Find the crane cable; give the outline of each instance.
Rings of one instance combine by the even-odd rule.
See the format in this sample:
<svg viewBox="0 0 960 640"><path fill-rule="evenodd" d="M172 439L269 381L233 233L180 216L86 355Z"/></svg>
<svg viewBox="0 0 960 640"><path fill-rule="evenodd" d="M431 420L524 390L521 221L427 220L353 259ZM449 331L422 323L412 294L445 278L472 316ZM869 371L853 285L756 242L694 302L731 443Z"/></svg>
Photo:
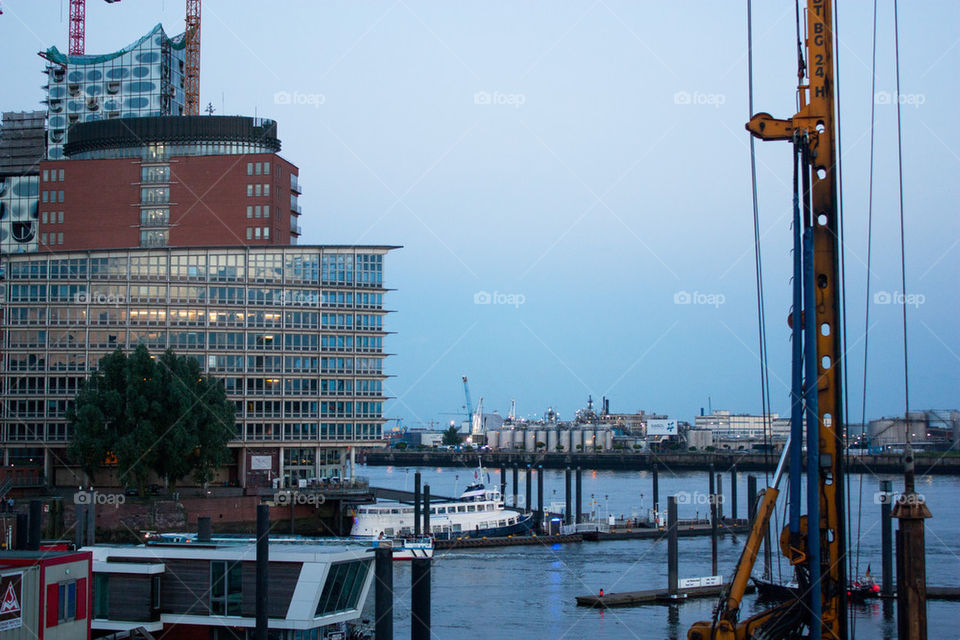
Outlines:
<svg viewBox="0 0 960 640"><path fill-rule="evenodd" d="M900 241L901 256L900 256L903 336L905 413L906 423L905 435L908 448L910 443L909 412L908 354L907 315L905 267L905 245L904 222L903 187L902 136L900 89L899 27L898 26L898 1L894 0L894 29L896 72L896 89L898 153L899 207ZM911 486L907 491L913 491Z"/></svg>
<svg viewBox="0 0 960 640"><path fill-rule="evenodd" d="M861 429L865 424L867 384L870 309L871 298L870 294L872 258L872 248L874 161L876 93L876 61L877 39L877 0L873 2L873 38L870 137L867 221L866 289L864 334L863 382L862 391L861 414ZM856 556L856 575L859 576L860 566L860 553L861 543L860 536L862 523L863 481L862 472L859 479Z"/></svg>

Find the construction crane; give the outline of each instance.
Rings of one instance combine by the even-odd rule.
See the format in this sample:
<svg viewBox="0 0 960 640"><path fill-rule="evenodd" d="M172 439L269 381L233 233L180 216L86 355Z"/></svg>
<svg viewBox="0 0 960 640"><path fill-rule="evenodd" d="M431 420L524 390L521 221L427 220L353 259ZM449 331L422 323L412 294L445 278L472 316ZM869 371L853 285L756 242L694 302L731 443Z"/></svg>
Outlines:
<svg viewBox="0 0 960 640"><path fill-rule="evenodd" d="M807 515L800 517L802 422L793 414L790 441L790 521L780 537L781 550L796 570L805 596L739 621L739 609L778 492L776 486L784 461L782 457L774 484L766 490L732 582L721 597L713 620L694 623L688 633L688 640L741 640L754 637L794 637L804 625L809 629L809 637L847 640L847 596L844 473L842 457L842 416L839 245L834 106L835 92L833 0L806 0L806 28L805 59L800 60L798 75L799 111L790 119L776 119L764 112L753 115L745 128L758 139L792 141L803 188L795 200L795 221L802 219L803 266L795 258L795 281L802 271L802 284L796 284L792 322L794 329L795 411L802 395L807 427ZM803 361L806 384L801 392L796 372ZM801 324L806 352L797 358ZM796 235L793 246L798 249L801 238Z"/></svg>
<svg viewBox="0 0 960 640"><path fill-rule="evenodd" d="M186 0L185 36L186 40L184 82L185 106L184 115L199 115L200 54L201 32L201 0Z"/></svg>
<svg viewBox="0 0 960 640"><path fill-rule="evenodd" d="M69 44L68 51L69 55L84 55L85 51L85 0L70 0L69 11ZM109 4L118 2L121 0L105 0Z"/></svg>
<svg viewBox="0 0 960 640"><path fill-rule="evenodd" d="M473 415L473 406L470 395L467 377L462 375L462 381L464 389L465 399L465 407L468 425L472 425Z"/></svg>
<svg viewBox="0 0 960 640"><path fill-rule="evenodd" d="M199 115L200 50L201 34L201 0L186 0L185 35L186 39L184 77L185 115ZM69 27L69 55L83 55L85 51L85 10L86 0L70 0ZM104 0L111 5L121 0Z"/></svg>

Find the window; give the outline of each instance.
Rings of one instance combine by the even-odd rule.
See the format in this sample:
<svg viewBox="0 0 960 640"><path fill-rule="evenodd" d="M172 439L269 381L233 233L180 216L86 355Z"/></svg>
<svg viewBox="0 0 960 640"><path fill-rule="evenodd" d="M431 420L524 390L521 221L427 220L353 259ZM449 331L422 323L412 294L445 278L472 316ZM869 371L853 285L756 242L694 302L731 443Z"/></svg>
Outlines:
<svg viewBox="0 0 960 640"><path fill-rule="evenodd" d="M263 239L269 239L270 237L270 230L268 227L264 227L263 230Z"/></svg>
<svg viewBox="0 0 960 640"><path fill-rule="evenodd" d="M247 195L248 197L253 196L253 186L252 184L248 184L247 187Z"/></svg>
<svg viewBox="0 0 960 640"><path fill-rule="evenodd" d="M247 240L251 240L252 238L252 228L248 227L246 230L246 238Z"/></svg>
<svg viewBox="0 0 960 640"><path fill-rule="evenodd" d="M101 573L94 573L94 599L93 618L105 619L109 617L109 575Z"/></svg>
<svg viewBox="0 0 960 640"><path fill-rule="evenodd" d="M268 161L263 163L263 175L270 175L270 162Z"/></svg>
<svg viewBox="0 0 960 640"><path fill-rule="evenodd" d="M211 561L210 566L210 613L216 615L240 616L242 600L242 579L241 566L239 562Z"/></svg>
<svg viewBox="0 0 960 640"><path fill-rule="evenodd" d="M58 171L59 178L58 179L59 181L63 181L64 179L64 169L60 168Z"/></svg>
<svg viewBox="0 0 960 640"><path fill-rule="evenodd" d="M269 196L270 194L270 184L264 184L263 187L263 195L265 196Z"/></svg>
<svg viewBox="0 0 960 640"><path fill-rule="evenodd" d="M270 205L264 205L263 208L263 218L269 218L270 216Z"/></svg>
<svg viewBox="0 0 960 640"><path fill-rule="evenodd" d="M58 232L57 235L57 244L62 245L64 242L64 236L63 232Z"/></svg>
<svg viewBox="0 0 960 640"><path fill-rule="evenodd" d="M58 217L57 223L62 224L64 220L64 213L63 211L59 211L58 213L57 211L57 219Z"/></svg>
<svg viewBox="0 0 960 640"><path fill-rule="evenodd" d="M43 176L41 181L45 182L49 181L48 170L43 170L42 174Z"/></svg>
<svg viewBox="0 0 960 640"><path fill-rule="evenodd" d="M257 226L254 230L254 235L255 239L259 240L261 237L261 228Z"/></svg>
<svg viewBox="0 0 960 640"><path fill-rule="evenodd" d="M361 592L367 578L371 564L371 560L359 560L343 563L331 564L315 614L318 617L357 608Z"/></svg>
<svg viewBox="0 0 960 640"><path fill-rule="evenodd" d="M145 166L141 167L141 182L146 183L164 183L169 182L170 174L170 167L166 165L162 166Z"/></svg>
<svg viewBox="0 0 960 640"><path fill-rule="evenodd" d="M63 203L64 201L64 190L60 190L56 193L58 193L58 202Z"/></svg>
<svg viewBox="0 0 960 640"><path fill-rule="evenodd" d="M250 220L253 216L253 208L251 205L247 205L246 208L246 217Z"/></svg>
<svg viewBox="0 0 960 640"><path fill-rule="evenodd" d="M47 224L48 222L48 213L44 210L41 214L41 220L42 224Z"/></svg>
<svg viewBox="0 0 960 640"><path fill-rule="evenodd" d="M169 187L161 187L141 187L141 203L146 204L164 204L169 202Z"/></svg>
<svg viewBox="0 0 960 640"><path fill-rule="evenodd" d="M167 246L168 242L168 237L169 231L164 229L165 230L151 230L141 231L140 236L140 245L143 247L158 247Z"/></svg>
<svg viewBox="0 0 960 640"><path fill-rule="evenodd" d="M261 175L262 169L262 163L258 162L255 165L255 175Z"/></svg>
<svg viewBox="0 0 960 640"><path fill-rule="evenodd" d="M261 218L262 208L261 210L261 205L256 205L254 208L254 217L257 218Z"/></svg>
<svg viewBox="0 0 960 640"><path fill-rule="evenodd" d="M141 226L149 227L150 226L167 226L169 223L169 207L150 207L141 209Z"/></svg>
<svg viewBox="0 0 960 640"><path fill-rule="evenodd" d="M262 194L262 186L261 184L258 184L254 185L254 192L256 196L261 196Z"/></svg>
<svg viewBox="0 0 960 640"><path fill-rule="evenodd" d="M77 595L77 582L59 583L58 616L58 624L69 622L77 619L76 615Z"/></svg>
<svg viewBox="0 0 960 640"><path fill-rule="evenodd" d="M41 244L43 245L47 245L47 233L42 231L41 236Z"/></svg>
<svg viewBox="0 0 960 640"><path fill-rule="evenodd" d="M253 163L248 162L247 165L247 175L253 175Z"/></svg>

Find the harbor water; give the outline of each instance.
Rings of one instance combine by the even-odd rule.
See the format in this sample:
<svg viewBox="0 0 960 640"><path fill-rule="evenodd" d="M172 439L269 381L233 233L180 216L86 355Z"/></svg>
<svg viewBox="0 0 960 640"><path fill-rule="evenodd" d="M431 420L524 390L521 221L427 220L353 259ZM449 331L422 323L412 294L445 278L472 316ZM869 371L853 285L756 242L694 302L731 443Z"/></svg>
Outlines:
<svg viewBox="0 0 960 640"><path fill-rule="evenodd" d="M609 640L623 638L658 638L683 639L692 622L710 619L715 599L690 600L678 606L651 605L603 610L576 607L576 595L667 587L667 544L665 540L631 540L436 551L432 576L432 637L439 639L483 640L529 638ZM960 588L960 478L949 476L919 477L917 490L924 495L934 517L926 522L927 584ZM628 517L645 513L651 506L652 473L646 471L583 471L583 512ZM458 496L476 470L465 468L364 467L358 472L369 477L373 486L412 490L414 473L419 470L434 495ZM879 479L892 479L895 491L902 486L902 476L862 476L863 490L859 560L861 576L870 567L872 578L881 582ZM684 495L678 507L680 519L706 516L707 472L672 473L660 470L660 503L664 509L668 495ZM855 609L855 638L894 640L896 636L896 610L876 600ZM711 575L711 548L709 536L679 540L679 573L681 578ZM957 638L960 602L928 602L928 638ZM410 603L410 566L395 562L395 636L409 637ZM718 572L729 578L735 568L746 536L723 536L718 545ZM547 506L564 501L564 471L544 470L544 500ZM860 475L850 476L851 494L852 559L856 565L857 515ZM738 473L738 516L746 517L747 473ZM773 577L793 575L775 548ZM724 473L725 515L730 515L730 474ZM755 596L746 596L743 618L758 610ZM783 485L774 532L779 532L786 492ZM486 469L492 485L500 482L499 469ZM512 471L507 472L507 502L512 502ZM373 619L373 598L369 598L364 618ZM524 494L524 473L521 469L519 493L522 502ZM758 487L765 486L763 473L758 473ZM762 555L754 574L762 570Z"/></svg>

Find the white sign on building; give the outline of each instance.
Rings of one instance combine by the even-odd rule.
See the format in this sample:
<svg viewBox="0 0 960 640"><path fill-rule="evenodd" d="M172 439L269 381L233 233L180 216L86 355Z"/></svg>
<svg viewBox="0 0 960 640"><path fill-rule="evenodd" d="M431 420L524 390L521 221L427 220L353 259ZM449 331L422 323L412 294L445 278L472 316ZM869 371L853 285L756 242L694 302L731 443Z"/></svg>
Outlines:
<svg viewBox="0 0 960 640"><path fill-rule="evenodd" d="M651 419L646 422L647 427L646 431L647 435L670 436L674 436L678 435L678 421L669 419Z"/></svg>

